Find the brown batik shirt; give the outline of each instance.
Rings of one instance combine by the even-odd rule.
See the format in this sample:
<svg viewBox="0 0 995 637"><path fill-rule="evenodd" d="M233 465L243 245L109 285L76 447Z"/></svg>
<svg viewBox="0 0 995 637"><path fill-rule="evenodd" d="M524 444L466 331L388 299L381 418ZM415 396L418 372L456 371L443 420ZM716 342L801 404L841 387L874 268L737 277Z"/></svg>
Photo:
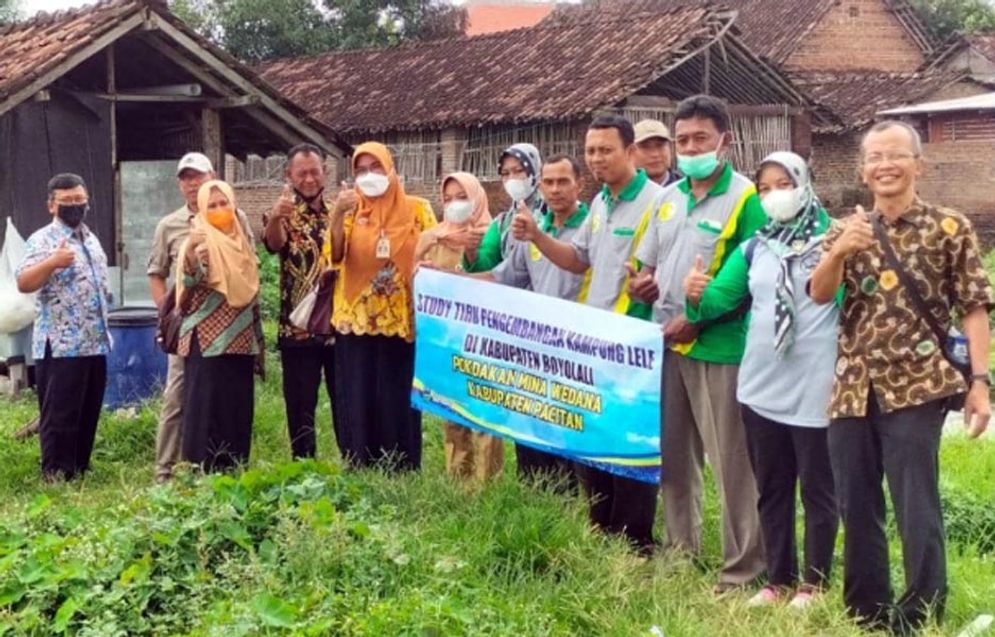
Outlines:
<svg viewBox="0 0 995 637"><path fill-rule="evenodd" d="M830 418L865 417L871 390L883 413L918 405L966 391L965 382L961 374L947 361L933 332L919 315L913 302L904 290L896 272L890 268L881 246L875 243L871 248L851 256L846 263L843 280L844 292L840 316L840 337L833 392L829 412ZM981 259L976 235L966 217L955 211L934 206L917 199L909 210L896 221L881 220L896 254L941 326L949 325L952 311L961 316L979 307L992 307L993 292ZM823 248L828 251L842 232L843 224L836 224L826 235Z"/></svg>
<svg viewBox="0 0 995 637"><path fill-rule="evenodd" d="M280 347L324 344L325 338L318 339L292 325L289 318L294 309L313 288L325 268L322 256L323 244L328 231L328 211L324 199L320 200L320 211L315 211L299 197L295 195L295 211L286 224L287 241L279 252L280 260L280 311L278 331L278 343ZM269 220L264 217L264 225Z"/></svg>

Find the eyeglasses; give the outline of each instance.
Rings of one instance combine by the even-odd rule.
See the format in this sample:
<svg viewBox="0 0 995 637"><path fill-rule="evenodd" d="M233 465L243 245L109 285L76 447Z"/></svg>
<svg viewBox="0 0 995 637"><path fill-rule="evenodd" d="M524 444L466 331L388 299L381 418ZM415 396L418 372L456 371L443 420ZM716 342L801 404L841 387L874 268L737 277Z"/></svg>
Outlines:
<svg viewBox="0 0 995 637"><path fill-rule="evenodd" d="M863 160L863 164L870 166L878 165L887 161L891 163L917 158L920 155L904 151L890 151L892 152L874 153L865 156Z"/></svg>
<svg viewBox="0 0 995 637"><path fill-rule="evenodd" d="M84 205L88 203L88 199L85 195L80 197L60 198L52 199L56 205Z"/></svg>

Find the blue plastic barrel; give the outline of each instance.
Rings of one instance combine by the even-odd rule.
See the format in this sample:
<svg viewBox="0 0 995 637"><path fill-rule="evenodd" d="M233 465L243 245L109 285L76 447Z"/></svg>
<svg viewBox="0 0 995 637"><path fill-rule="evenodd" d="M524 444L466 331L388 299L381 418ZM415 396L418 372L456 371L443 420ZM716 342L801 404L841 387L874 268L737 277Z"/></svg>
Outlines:
<svg viewBox="0 0 995 637"><path fill-rule="evenodd" d="M113 342L113 346L107 362L108 372L107 386L104 397L104 406L113 409L137 403L152 397L164 384L167 371L167 356L156 346L155 339L157 316L156 308L144 307L123 307L109 311L108 323Z"/></svg>

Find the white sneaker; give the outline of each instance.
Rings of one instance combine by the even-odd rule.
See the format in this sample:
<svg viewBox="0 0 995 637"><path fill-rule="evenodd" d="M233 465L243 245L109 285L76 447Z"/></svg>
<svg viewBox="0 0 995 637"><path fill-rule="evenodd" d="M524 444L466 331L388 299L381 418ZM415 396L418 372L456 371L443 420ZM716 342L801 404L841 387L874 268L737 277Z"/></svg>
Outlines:
<svg viewBox="0 0 995 637"><path fill-rule="evenodd" d="M807 610L815 603L817 592L814 590L807 588L803 588L796 593L792 600L788 603L788 608L795 611L803 611Z"/></svg>
<svg viewBox="0 0 995 637"><path fill-rule="evenodd" d="M765 586L746 602L746 606L752 608L769 607L777 603L781 599L781 594L774 586Z"/></svg>

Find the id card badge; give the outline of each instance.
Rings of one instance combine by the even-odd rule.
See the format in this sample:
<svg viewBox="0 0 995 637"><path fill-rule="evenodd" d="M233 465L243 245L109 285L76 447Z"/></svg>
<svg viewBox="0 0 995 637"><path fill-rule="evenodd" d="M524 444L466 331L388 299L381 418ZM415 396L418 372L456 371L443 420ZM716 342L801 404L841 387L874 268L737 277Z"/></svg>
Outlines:
<svg viewBox="0 0 995 637"><path fill-rule="evenodd" d="M390 242L388 237L382 235L377 242L375 252L376 259L388 259L390 256Z"/></svg>

